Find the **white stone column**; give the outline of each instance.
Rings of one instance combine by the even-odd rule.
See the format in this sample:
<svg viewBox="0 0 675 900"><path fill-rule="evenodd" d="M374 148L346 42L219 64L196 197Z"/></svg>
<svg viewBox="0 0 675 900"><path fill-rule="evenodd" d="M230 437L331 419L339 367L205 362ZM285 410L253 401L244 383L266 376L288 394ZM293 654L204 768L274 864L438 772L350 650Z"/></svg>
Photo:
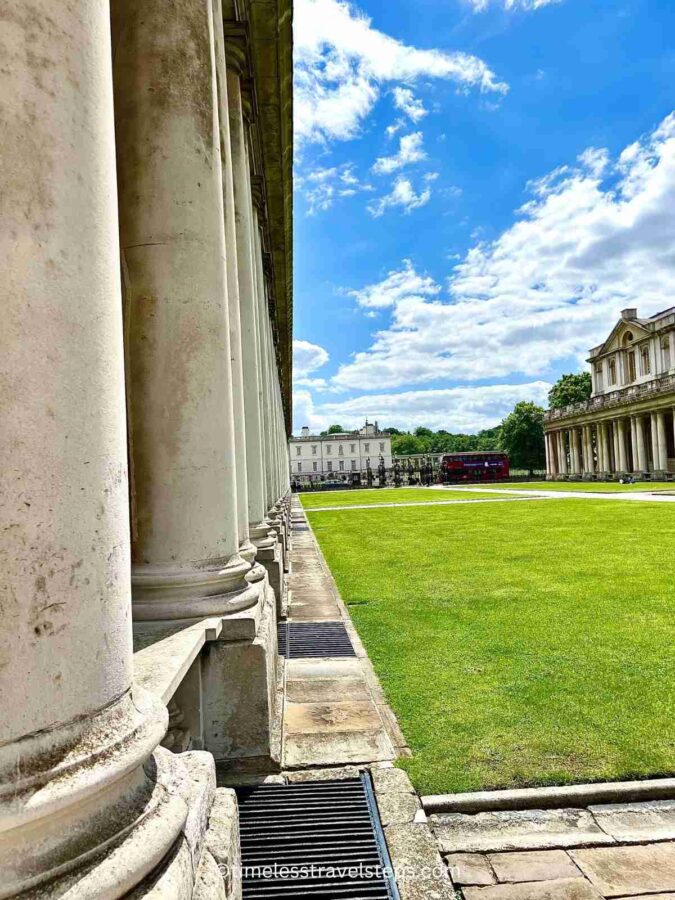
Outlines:
<svg viewBox="0 0 675 900"><path fill-rule="evenodd" d="M607 455L606 430L606 423L601 421L597 425L598 468L603 475L607 473L609 469Z"/></svg>
<svg viewBox="0 0 675 900"><path fill-rule="evenodd" d="M0 554L2 627L0 637L0 896L115 898L127 895L163 860L179 834L187 812L186 804L157 785L152 754L165 733L168 715L160 703L132 685L129 517L122 330L109 12L107 2L80 0L55 4L25 0L4 5L0 91L5 121L0 187L3 317L0 329Z"/></svg>
<svg viewBox="0 0 675 900"><path fill-rule="evenodd" d="M620 471L619 458L619 443L618 424L618 420L614 419L611 423L612 429L613 460L613 469L614 473L618 473Z"/></svg>
<svg viewBox="0 0 675 900"><path fill-rule="evenodd" d="M656 413L657 423L657 437L659 457L659 471L666 471L667 467L667 444L665 420L665 414L662 410Z"/></svg>
<svg viewBox="0 0 675 900"><path fill-rule="evenodd" d="M547 477L551 477L553 474L554 464L552 456L551 437L550 433L545 432L545 449L546 471Z"/></svg>
<svg viewBox="0 0 675 900"><path fill-rule="evenodd" d="M248 514L250 539L258 547L272 545L274 541L266 520L265 481L263 462L262 415L261 402L261 370L259 354L256 280L253 256L253 226L250 179L240 75L244 61L243 53L237 44L228 41L226 48L227 77L232 153L237 255L242 343L244 410L248 488Z"/></svg>
<svg viewBox="0 0 675 900"><path fill-rule="evenodd" d="M557 474L566 475L568 471L565 437L565 430L561 430L556 433L557 440L556 444L557 460Z"/></svg>
<svg viewBox="0 0 675 900"><path fill-rule="evenodd" d="M625 421L622 417L618 422L617 435L618 433L618 459L619 471L624 474L627 470L626 445Z"/></svg>
<svg viewBox="0 0 675 900"><path fill-rule="evenodd" d="M230 130L229 109L222 8L220 0L213 0L215 27L215 52L222 173L227 285L231 367L232 371L232 401L234 432L234 447L237 494L237 515L240 552L249 562L254 558L255 550L249 539L248 502L248 484L242 350L241 322L233 173L232 146Z"/></svg>
<svg viewBox="0 0 675 900"><path fill-rule="evenodd" d="M655 412L650 414L651 435L652 457L652 467L653 471L658 471L660 468L659 445L657 422L657 416Z"/></svg>
<svg viewBox="0 0 675 900"><path fill-rule="evenodd" d="M134 617L141 620L187 619L237 611L257 603L259 587L244 580L252 565L239 555L229 315L227 292L222 174L214 50L214 25L211 4L196 0L167 6L162 0L115 0L113 47L121 241L127 318L130 440L133 462L133 569Z"/></svg>
<svg viewBox="0 0 675 900"><path fill-rule="evenodd" d="M633 473L639 471L638 458L638 448L637 421L635 416L631 416L630 421L631 440L632 460L633 462L632 469Z"/></svg>
<svg viewBox="0 0 675 900"><path fill-rule="evenodd" d="M643 416L635 416L635 421L637 444L637 448L638 470L641 472L647 472L648 470L646 445L645 438Z"/></svg>
<svg viewBox="0 0 675 900"><path fill-rule="evenodd" d="M573 427L570 431L570 449L572 460L572 470L573 474L578 475L581 473L581 464L579 442L579 435L577 427Z"/></svg>

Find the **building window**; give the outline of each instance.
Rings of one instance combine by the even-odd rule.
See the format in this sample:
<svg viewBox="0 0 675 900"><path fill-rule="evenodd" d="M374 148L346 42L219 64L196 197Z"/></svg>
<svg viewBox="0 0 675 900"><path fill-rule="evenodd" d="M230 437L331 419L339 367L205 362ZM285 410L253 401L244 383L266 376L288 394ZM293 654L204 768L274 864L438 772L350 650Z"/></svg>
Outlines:
<svg viewBox="0 0 675 900"><path fill-rule="evenodd" d="M344 450L343 445L339 445L338 451L339 455L344 455Z"/></svg>
<svg viewBox="0 0 675 900"><path fill-rule="evenodd" d="M344 460L339 460L339 469L340 471L344 471Z"/></svg>
<svg viewBox="0 0 675 900"><path fill-rule="evenodd" d="M297 470L299 473L302 472L302 464L303 463L299 462L297 464Z"/></svg>
<svg viewBox="0 0 675 900"><path fill-rule="evenodd" d="M301 455L301 446L297 446L296 449L296 455L299 456Z"/></svg>
<svg viewBox="0 0 675 900"><path fill-rule="evenodd" d="M364 446L364 450L367 454L369 452L370 448L370 447L369 443L365 443Z"/></svg>
<svg viewBox="0 0 675 900"><path fill-rule="evenodd" d="M670 345L670 341L668 337L667 337L662 340L661 344L662 360L662 368L665 373L670 370L671 364Z"/></svg>
<svg viewBox="0 0 675 900"><path fill-rule="evenodd" d="M615 359L609 359L609 384L616 384L616 363Z"/></svg>
<svg viewBox="0 0 675 900"><path fill-rule="evenodd" d="M603 391L603 368L601 363L595 365L596 387L596 391Z"/></svg>
<svg viewBox="0 0 675 900"><path fill-rule="evenodd" d="M379 448L381 452L384 452L385 448L385 444L384 442L380 442L379 444Z"/></svg>
<svg viewBox="0 0 675 900"><path fill-rule="evenodd" d="M329 461L327 463L327 470L328 472L332 472L332 463L333 462Z"/></svg>
<svg viewBox="0 0 675 900"><path fill-rule="evenodd" d="M313 468L313 471L316 472L318 471L318 464L315 460L312 464Z"/></svg>
<svg viewBox="0 0 675 900"><path fill-rule="evenodd" d="M648 346L644 346L641 350L641 373L644 375L649 374L651 370L650 361L649 350Z"/></svg>
<svg viewBox="0 0 675 900"><path fill-rule="evenodd" d="M354 444L350 444L350 451L351 453L355 453L356 451L356 445Z"/></svg>
<svg viewBox="0 0 675 900"><path fill-rule="evenodd" d="M312 455L316 455L317 453L317 447L316 445L312 445Z"/></svg>
<svg viewBox="0 0 675 900"><path fill-rule="evenodd" d="M352 471L356 470L356 460L352 459L351 462L351 467Z"/></svg>
<svg viewBox="0 0 675 900"><path fill-rule="evenodd" d="M633 382L636 377L636 365L635 354L633 350L628 353L628 378L629 382Z"/></svg>
<svg viewBox="0 0 675 900"><path fill-rule="evenodd" d="M332 450L332 446L328 445L326 447L326 454L331 454Z"/></svg>

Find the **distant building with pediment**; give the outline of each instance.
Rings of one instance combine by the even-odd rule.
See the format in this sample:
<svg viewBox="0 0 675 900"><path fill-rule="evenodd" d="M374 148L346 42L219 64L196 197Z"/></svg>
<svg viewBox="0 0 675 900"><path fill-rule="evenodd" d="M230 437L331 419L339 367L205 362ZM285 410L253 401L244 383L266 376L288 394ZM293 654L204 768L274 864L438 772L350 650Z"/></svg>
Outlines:
<svg viewBox="0 0 675 900"><path fill-rule="evenodd" d="M647 318L640 318L636 308L625 309L606 340L590 350L588 360L591 369L592 392L590 400L546 412L545 427L547 478L615 479L630 474L647 479L671 478L675 472L675 306Z"/></svg>

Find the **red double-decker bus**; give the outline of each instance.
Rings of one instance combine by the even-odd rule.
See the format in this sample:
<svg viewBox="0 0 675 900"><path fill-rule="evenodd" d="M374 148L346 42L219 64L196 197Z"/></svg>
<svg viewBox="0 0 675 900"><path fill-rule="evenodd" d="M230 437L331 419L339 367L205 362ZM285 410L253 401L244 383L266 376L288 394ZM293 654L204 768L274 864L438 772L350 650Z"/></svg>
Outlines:
<svg viewBox="0 0 675 900"><path fill-rule="evenodd" d="M475 452L453 453L444 455L441 462L441 473L442 479L445 483L495 481L509 478L509 459L506 453L495 451L477 451Z"/></svg>

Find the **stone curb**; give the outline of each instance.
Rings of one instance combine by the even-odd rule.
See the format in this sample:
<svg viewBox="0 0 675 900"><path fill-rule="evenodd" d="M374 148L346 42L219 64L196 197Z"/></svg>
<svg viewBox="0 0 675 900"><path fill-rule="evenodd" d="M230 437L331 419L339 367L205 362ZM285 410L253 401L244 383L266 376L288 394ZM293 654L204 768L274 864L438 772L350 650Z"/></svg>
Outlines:
<svg viewBox="0 0 675 900"><path fill-rule="evenodd" d="M547 809L583 807L593 804L624 803L675 798L675 777L641 781L600 783L563 786L422 796L422 806L426 813L476 813L488 811L508 811L530 809Z"/></svg>

